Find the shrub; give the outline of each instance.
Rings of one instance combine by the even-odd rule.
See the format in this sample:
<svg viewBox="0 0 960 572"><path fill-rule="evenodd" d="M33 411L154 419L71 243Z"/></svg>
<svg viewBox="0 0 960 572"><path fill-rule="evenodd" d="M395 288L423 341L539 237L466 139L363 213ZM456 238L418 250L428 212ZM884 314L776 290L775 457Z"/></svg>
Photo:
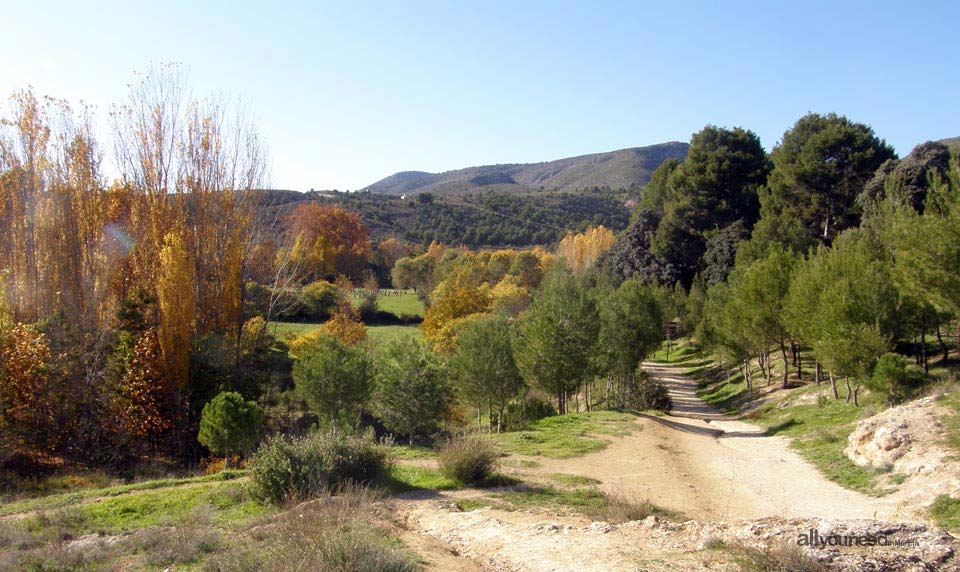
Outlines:
<svg viewBox="0 0 960 572"><path fill-rule="evenodd" d="M254 401L245 401L242 396L234 392L222 392L203 407L198 438L199 442L215 453L225 455L233 453L244 454L251 450L258 438L263 424L263 411Z"/></svg>
<svg viewBox="0 0 960 572"><path fill-rule="evenodd" d="M378 445L371 434L356 436L333 432L316 432L301 438L276 437L262 446L251 460L251 491L256 498L276 504L313 497L330 488L350 483L369 483L384 476L388 468L388 461L385 448Z"/></svg>
<svg viewBox="0 0 960 572"><path fill-rule="evenodd" d="M459 483L464 484L478 482L486 479L492 475L497 465L499 453L489 440L477 435L471 435L452 439L446 443L439 449L438 462L441 473L445 476Z"/></svg>
<svg viewBox="0 0 960 572"><path fill-rule="evenodd" d="M797 545L786 543L763 550L743 547L736 548L738 562L743 572L765 572L778 571L801 572L826 572L829 568L808 555Z"/></svg>
<svg viewBox="0 0 960 572"><path fill-rule="evenodd" d="M866 384L869 389L885 393L889 402L893 404L905 400L923 384L923 373L918 367L909 365L902 356L892 353L887 353L880 357L874 369L872 377L868 379Z"/></svg>
<svg viewBox="0 0 960 572"><path fill-rule="evenodd" d="M507 405L504 415L504 428L508 431L514 431L521 430L533 423L545 418L557 415L556 409L550 402L531 396L518 401L513 402Z"/></svg>
<svg viewBox="0 0 960 572"><path fill-rule="evenodd" d="M672 406L672 401L666 388L656 380L645 374L638 377L637 383L633 387L627 397L626 404L628 408L641 411L648 410L669 411Z"/></svg>
<svg viewBox="0 0 960 572"><path fill-rule="evenodd" d="M266 532L265 547L248 547L217 556L207 561L205 567L208 572L257 572L263 570L278 572L290 572L306 570L328 570L334 572L414 572L421 569L415 560L396 546L386 532L371 523L378 520L374 507L375 496L368 490L347 488L339 495L306 503L279 518L276 525Z"/></svg>
<svg viewBox="0 0 960 572"><path fill-rule="evenodd" d="M325 281L317 281L306 286L300 291L299 301L304 317L320 321L325 320L330 317L339 304L341 295L340 291L335 285Z"/></svg>

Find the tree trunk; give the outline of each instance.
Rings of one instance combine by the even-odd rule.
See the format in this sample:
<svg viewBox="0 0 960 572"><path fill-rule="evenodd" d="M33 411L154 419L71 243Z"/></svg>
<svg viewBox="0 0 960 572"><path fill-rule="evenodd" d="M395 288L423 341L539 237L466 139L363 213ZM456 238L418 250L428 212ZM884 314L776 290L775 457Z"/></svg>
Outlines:
<svg viewBox="0 0 960 572"><path fill-rule="evenodd" d="M822 379L822 370L821 365L819 361L815 360L815 383L818 387L821 383Z"/></svg>
<svg viewBox="0 0 960 572"><path fill-rule="evenodd" d="M834 375L832 371L830 371L829 376L835 400L839 400L839 396L836 381Z"/></svg>
<svg viewBox="0 0 960 572"><path fill-rule="evenodd" d="M478 405L477 408L477 413L478 431L482 432L482 409L480 405Z"/></svg>
<svg viewBox="0 0 960 572"><path fill-rule="evenodd" d="M922 363L925 374L929 374L929 368L928 357L926 347L926 332L925 330L921 332L921 347Z"/></svg>
<svg viewBox="0 0 960 572"><path fill-rule="evenodd" d="M492 434L493 424L493 413L492 402L488 401L488 434Z"/></svg>
<svg viewBox="0 0 960 572"><path fill-rule="evenodd" d="M853 401L855 406L857 407L859 406L858 401L858 393L861 386L859 382L854 389L853 394Z"/></svg>
<svg viewBox="0 0 960 572"><path fill-rule="evenodd" d="M787 352L786 347L783 341L781 341L780 344L781 355L783 364L782 381L782 387L787 390L788 384L788 374L789 368Z"/></svg>
<svg viewBox="0 0 960 572"><path fill-rule="evenodd" d="M844 379L847 392L845 400L846 403L850 403L852 395L852 390L849 379L849 376L845 376Z"/></svg>
<svg viewBox="0 0 960 572"><path fill-rule="evenodd" d="M948 359L948 349L943 339L941 332L940 326L938 323L936 329L936 334L938 342L940 346L943 357L943 363L945 364Z"/></svg>

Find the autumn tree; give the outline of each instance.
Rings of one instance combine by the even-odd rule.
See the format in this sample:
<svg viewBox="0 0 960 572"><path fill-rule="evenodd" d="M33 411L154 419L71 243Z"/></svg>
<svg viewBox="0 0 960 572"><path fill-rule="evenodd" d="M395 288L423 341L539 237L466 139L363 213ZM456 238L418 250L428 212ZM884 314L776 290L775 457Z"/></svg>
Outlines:
<svg viewBox="0 0 960 572"><path fill-rule="evenodd" d="M316 279L333 280L339 275L344 275L354 280L360 280L370 260L371 252L368 229L361 224L359 216L338 206L323 206L312 202L297 206L289 216L287 222L287 232L296 240L293 250L294 259L299 261L307 272Z"/></svg>
<svg viewBox="0 0 960 572"><path fill-rule="evenodd" d="M582 233L576 234L570 233L560 241L557 251L557 255L566 265L574 275L582 275L592 266L599 256L613 245L616 239L613 232L602 226L589 228Z"/></svg>

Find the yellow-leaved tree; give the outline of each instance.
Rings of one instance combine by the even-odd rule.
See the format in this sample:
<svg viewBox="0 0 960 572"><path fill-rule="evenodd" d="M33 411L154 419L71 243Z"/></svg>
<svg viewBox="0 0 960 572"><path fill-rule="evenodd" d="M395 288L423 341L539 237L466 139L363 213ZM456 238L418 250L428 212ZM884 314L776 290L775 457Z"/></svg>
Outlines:
<svg viewBox="0 0 960 572"><path fill-rule="evenodd" d="M158 335L161 350L171 378L177 388L187 383L189 375L189 358L190 342L195 330L196 309L195 270L192 257L182 236L176 232L166 234L159 258L160 264L156 287L160 319Z"/></svg>
<svg viewBox="0 0 960 572"><path fill-rule="evenodd" d="M592 227L579 234L569 233L560 243L557 250L558 257L563 260L568 269L576 275L581 275L589 269L601 254L612 247L616 240L615 234L601 225L597 227Z"/></svg>

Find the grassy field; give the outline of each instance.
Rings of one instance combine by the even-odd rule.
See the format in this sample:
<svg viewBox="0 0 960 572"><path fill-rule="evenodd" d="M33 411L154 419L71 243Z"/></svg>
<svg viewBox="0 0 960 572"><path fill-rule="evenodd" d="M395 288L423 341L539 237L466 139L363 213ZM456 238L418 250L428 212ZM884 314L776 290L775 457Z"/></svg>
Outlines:
<svg viewBox="0 0 960 572"><path fill-rule="evenodd" d="M413 291L409 290L404 290L398 295L393 295L382 293L379 294L377 300L377 309L394 315L398 317L408 316L423 317L424 310L423 305ZM351 294L351 301L355 306L359 306L363 298L360 293Z"/></svg>
<svg viewBox="0 0 960 572"><path fill-rule="evenodd" d="M368 339L375 345L382 345L402 336L413 336L418 339L422 339L423 333L417 325L374 325L367 327ZM297 336L309 333L320 328L323 324L307 323L275 322L270 322L271 331L277 338L283 339L289 336Z"/></svg>

